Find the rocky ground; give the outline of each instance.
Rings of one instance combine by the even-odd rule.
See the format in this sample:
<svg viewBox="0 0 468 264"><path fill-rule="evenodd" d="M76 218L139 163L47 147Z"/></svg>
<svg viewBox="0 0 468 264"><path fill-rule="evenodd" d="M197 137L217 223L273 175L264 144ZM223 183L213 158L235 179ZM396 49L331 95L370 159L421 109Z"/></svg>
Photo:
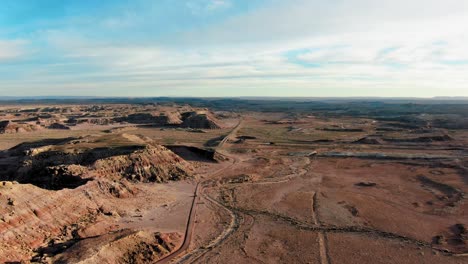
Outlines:
<svg viewBox="0 0 468 264"><path fill-rule="evenodd" d="M42 129L59 130L68 130L86 125L98 125L102 126L111 125L121 125L132 124L142 126L175 127L179 127L197 129L217 129L223 126L217 119L215 115L206 109L193 108L188 106L182 107L177 107L150 105L143 106L133 105L106 105L102 106L63 106L59 107L41 106L37 106L26 109L20 106L0 108L0 134L11 134L29 132Z"/></svg>
<svg viewBox="0 0 468 264"><path fill-rule="evenodd" d="M83 257L93 262L104 254L115 251L115 259L105 260L109 263L127 263L127 259L156 260L172 251L181 241L184 220L179 221L180 226L172 232L162 234L157 232L161 226L149 226L148 231L140 228L125 228L136 220L148 220L142 215L149 214L156 207L166 207L176 210L187 210L187 204L181 206L190 195L193 184L178 185L168 194L168 186L162 191L144 185L172 182L193 179L193 169L190 164L166 148L135 136L118 135L111 138L107 136L24 143L8 150L2 152L1 193L0 200L2 204L0 228L3 234L0 252L3 261L31 259L35 261L46 261L64 259L68 263ZM94 243L104 246L111 241L121 243L127 247L136 247L135 252L127 252L119 258L122 248L114 245L112 249L96 253ZM89 247L88 253L80 253L80 257L61 253ZM155 251L149 255L140 256L137 247L147 247ZM140 203L150 203L148 208ZM129 217L124 223L120 221Z"/></svg>
<svg viewBox="0 0 468 264"><path fill-rule="evenodd" d="M467 214L468 132L462 127L447 128L449 120L428 116L396 118L358 117L310 113L294 114L279 112L246 112L240 114L174 105L83 105L2 107L0 111L4 134L0 135L0 262L79 263L408 263L466 263L468 250Z"/></svg>

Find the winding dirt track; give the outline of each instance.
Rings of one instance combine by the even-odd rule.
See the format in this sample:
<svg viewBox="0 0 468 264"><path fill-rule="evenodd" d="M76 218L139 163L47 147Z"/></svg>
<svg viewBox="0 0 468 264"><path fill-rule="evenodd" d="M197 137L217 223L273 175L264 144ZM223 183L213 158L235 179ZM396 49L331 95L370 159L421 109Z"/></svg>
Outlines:
<svg viewBox="0 0 468 264"><path fill-rule="evenodd" d="M214 248L220 245L240 227L240 222L243 217L248 216L254 219L256 215L267 215L275 220L285 222L299 229L317 232L321 264L327 264L331 263L327 243L327 233L357 233L370 236L376 236L388 239L395 240L428 248L448 255L457 256L466 256L466 254L458 254L442 249L438 249L428 242L422 241L392 233L365 227L353 226L339 227L326 225L320 221L318 213L318 193L320 189L315 192L312 200L313 208L312 215L313 221L313 225L285 216L262 211L247 210L226 205L205 194L205 190L210 179L203 182L198 183L190 211L186 232L182 246L171 254L157 262L160 263L191 263L199 259ZM231 219L229 225L224 229L222 233L211 241L205 246L187 252L191 240L197 203L196 199L203 199L228 213ZM285 176L246 184L275 184L287 182L299 176L306 174L308 170L307 166L310 165L310 160L301 167L293 167L293 173ZM225 143L234 138L236 134L242 126L243 120L240 120L238 124L220 143L217 149L223 148ZM212 177L220 174L240 161L235 157L226 155L233 160L233 163L211 174Z"/></svg>
<svg viewBox="0 0 468 264"><path fill-rule="evenodd" d="M206 247L203 248L207 251L202 252L204 254L210 249L218 245L237 229L238 223L238 217L234 212L214 199L204 194L204 189L206 184L209 180L197 183L187 222L187 224L183 242L179 248L172 253L158 260L157 263L169 263L173 261L178 257L180 258L178 262L180 263L192 257L196 253L200 253L196 250L203 251L202 249L197 249L181 257L182 253L186 252L190 244L193 231L194 221L196 210L196 200L202 197L217 206L227 211L230 215L231 219L229 227L226 229ZM231 131L220 143L217 148L222 148L227 141L235 136L242 126L244 119L240 119L238 124ZM233 161L233 163L211 174L211 176L215 176L237 163L239 161L234 157L230 157Z"/></svg>
<svg viewBox="0 0 468 264"><path fill-rule="evenodd" d="M229 226L218 236L207 245L188 252L184 255L181 254L186 251L190 243L193 223L193 216L189 218L190 224L182 247L158 263L168 263L172 260L176 260L176 263L191 263L200 258L214 248L220 245L239 228L241 215L247 215L255 218L255 215L264 215L272 218L277 221L285 222L299 229L317 232L319 234L318 239L321 264L327 264L331 263L328 251L327 240L327 233L357 233L367 235L376 236L388 239L395 240L423 247L430 248L448 255L457 256L465 256L465 254L456 254L446 250L433 247L430 243L392 233L374 229L356 226L349 226L341 227L324 225L320 220L317 212L318 208L318 203L317 192L312 199L313 209L312 215L314 222L313 226L290 217L271 213L266 211L247 210L239 208L224 205L211 197L205 194L204 181L198 191L200 197L204 199L223 210L227 211L231 218ZM304 169L295 168L300 173L297 173L281 177L276 181L272 180L265 182L259 182L259 184L276 184L291 180L296 176L303 175L308 171ZM219 174L239 161L235 160L232 164L214 173L213 175ZM195 208L196 204L194 201L191 215L195 214ZM247 183L251 185L256 183Z"/></svg>
<svg viewBox="0 0 468 264"><path fill-rule="evenodd" d="M206 195L204 191L206 187L205 184L211 180L207 180L202 182L198 183L194 194L194 198L191 205L189 217L187 221L187 226L183 242L180 248L168 255L158 261L157 263L170 263L179 257L178 263L181 263L193 255L193 251L182 255L185 251L186 252L190 244L193 231L194 221L196 213L197 199L203 198L216 206L220 207L229 212L231 219L230 226L224 230L222 234L212 241L211 241L209 245L205 247L207 251L212 248L219 244L236 229L235 227L238 220L237 216L234 212L217 201ZM211 175L213 176L217 175L225 170L233 166L237 162L234 158L234 162L228 166L220 169Z"/></svg>
<svg viewBox="0 0 468 264"><path fill-rule="evenodd" d="M220 245L233 233L238 230L239 226L239 222L240 222L238 214L223 205L214 199L213 199L207 195L204 196L207 200L228 212L231 218L229 225L223 232L214 239L207 245L196 249L188 253L179 259L176 263L191 263L197 260L207 253L212 249Z"/></svg>
<svg viewBox="0 0 468 264"><path fill-rule="evenodd" d="M228 212L231 219L228 227L219 235L214 239L207 245L196 249L191 251L179 258L178 263L191 263L199 259L204 255L214 248L220 245L232 234L239 229L241 220L240 221L241 215L248 215L253 218L255 218L252 215L246 212L241 212L233 208L224 205L218 201L209 196L204 193L204 187L200 192L200 197L202 197L214 205ZM272 180L264 182L258 182L258 184L276 184L288 181L295 177L301 176L307 173L308 170L296 167L292 167L294 172L295 173L282 177L277 180ZM230 167L237 163L238 161L235 157L231 157L234 161L230 166L226 167L216 173L217 174ZM305 166L310 164L310 161L308 160L305 165ZM298 174L297 171L301 171ZM172 259L175 259L175 255Z"/></svg>

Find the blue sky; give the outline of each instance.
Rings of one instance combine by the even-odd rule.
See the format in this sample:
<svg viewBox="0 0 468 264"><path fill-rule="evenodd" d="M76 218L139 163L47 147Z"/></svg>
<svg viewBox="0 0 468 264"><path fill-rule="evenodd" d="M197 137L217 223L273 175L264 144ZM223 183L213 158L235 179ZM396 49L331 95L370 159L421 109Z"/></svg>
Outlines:
<svg viewBox="0 0 468 264"><path fill-rule="evenodd" d="M141 0L3 0L0 6L0 96L50 95L123 96L414 96L422 97L443 96L468 96L468 1L462 0L385 0L379 1L365 0Z"/></svg>

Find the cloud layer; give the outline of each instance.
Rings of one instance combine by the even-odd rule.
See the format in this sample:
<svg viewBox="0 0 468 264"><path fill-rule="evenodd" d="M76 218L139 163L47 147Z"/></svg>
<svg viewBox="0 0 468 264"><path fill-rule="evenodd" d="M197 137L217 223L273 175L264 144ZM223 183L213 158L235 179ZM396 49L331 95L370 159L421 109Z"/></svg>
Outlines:
<svg viewBox="0 0 468 264"><path fill-rule="evenodd" d="M103 1L101 6L72 5L65 0L56 4L57 14L41 14L33 8L27 20L20 23L11 17L0 17L0 92L13 95L76 95L149 96L355 96L468 96L468 2L461 0L416 0L412 1L332 0L328 1L308 0L253 0L247 1L213 0L159 1L138 0L129 2ZM12 14L25 8L20 5L10 6L6 4Z"/></svg>

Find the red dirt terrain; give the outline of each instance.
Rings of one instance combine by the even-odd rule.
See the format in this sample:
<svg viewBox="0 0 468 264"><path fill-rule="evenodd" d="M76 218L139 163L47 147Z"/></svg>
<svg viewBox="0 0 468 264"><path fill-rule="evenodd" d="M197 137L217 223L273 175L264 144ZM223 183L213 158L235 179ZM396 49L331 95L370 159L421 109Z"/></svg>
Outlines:
<svg viewBox="0 0 468 264"><path fill-rule="evenodd" d="M385 118L375 115L359 116L344 113L261 111L244 110L240 113L172 104L106 104L102 105L53 105L3 106L0 113L6 132L0 136L0 262L67 263L411 263L468 263L468 206L466 199L468 188L468 131L452 124L453 120L442 116L421 115ZM41 128L18 130L16 124Z"/></svg>

